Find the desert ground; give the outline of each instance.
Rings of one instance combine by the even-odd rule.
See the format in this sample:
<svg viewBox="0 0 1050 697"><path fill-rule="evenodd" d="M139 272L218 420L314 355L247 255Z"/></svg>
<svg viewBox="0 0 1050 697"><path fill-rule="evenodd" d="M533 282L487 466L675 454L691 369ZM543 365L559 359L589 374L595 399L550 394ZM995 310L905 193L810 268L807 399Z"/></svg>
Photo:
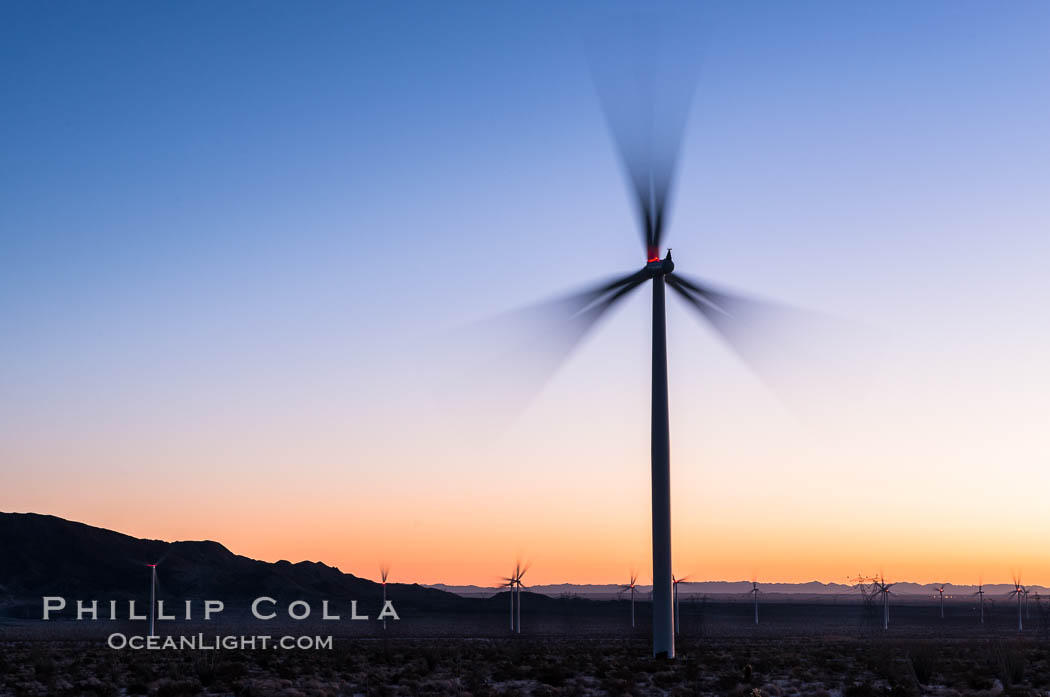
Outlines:
<svg viewBox="0 0 1050 697"><path fill-rule="evenodd" d="M334 638L330 649L295 650L135 651L109 649L99 631L70 623L39 630L39 623L9 622L0 626L0 695L153 695L164 697L199 695L283 696L540 695L710 695L858 697L880 695L1013 695L1050 696L1050 641L1042 621L1033 615L1024 633L1016 632L1016 616L1005 606L992 606L983 627L967 603L950 604L943 621L933 604L892 607L890 631L881 630L878 616L858 605L772 605L761 608L765 623L755 628L746 603L684 602L677 660L655 661L649 657L648 627L641 624L632 631L615 604L612 615L537 616L523 613L523 634L511 636L500 615L450 618L434 617L392 626L329 632ZM268 626L268 633L317 634L323 624ZM248 630L228 621L223 634Z"/></svg>

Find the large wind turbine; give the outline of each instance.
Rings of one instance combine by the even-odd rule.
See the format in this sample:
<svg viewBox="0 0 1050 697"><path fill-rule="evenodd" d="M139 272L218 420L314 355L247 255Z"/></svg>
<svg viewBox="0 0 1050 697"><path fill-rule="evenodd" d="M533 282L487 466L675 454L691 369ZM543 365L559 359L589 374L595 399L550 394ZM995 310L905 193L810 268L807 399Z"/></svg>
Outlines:
<svg viewBox="0 0 1050 697"><path fill-rule="evenodd" d="M753 580L753 587L750 593L753 597L754 609L754 621L755 625L759 625L758 606L758 595L760 591L758 587L757 580Z"/></svg>
<svg viewBox="0 0 1050 697"><path fill-rule="evenodd" d="M979 596L980 612L980 623L984 625L984 597L983 584L979 584L978 591L974 595Z"/></svg>
<svg viewBox="0 0 1050 697"><path fill-rule="evenodd" d="M628 592L630 593L631 610L631 627L635 629L635 599L637 576L636 572L632 571L630 577L630 583L621 587L621 593Z"/></svg>
<svg viewBox="0 0 1050 697"><path fill-rule="evenodd" d="M625 165L645 252L645 265L638 270L532 309L545 311L559 320L564 340L558 347L567 354L616 303L647 282L652 286L652 366L650 430L651 491L652 499L653 656L674 658L674 614L671 569L671 450L668 409L666 290L669 286L697 312L739 357L762 374L762 349L774 343L767 340L762 348L751 342L754 330L782 328L795 323L799 313L772 304L717 290L706 281L690 278L676 271L670 250L663 247L670 211L669 202L684 119L658 149L650 132L637 133L620 128L610 116L611 129ZM775 380L777 376L766 372L762 377Z"/></svg>
<svg viewBox="0 0 1050 697"><path fill-rule="evenodd" d="M688 56L670 63L665 70L638 71L636 65L609 72L607 81L595 77L612 136L618 148L637 215L645 261L642 268L533 309L527 316L535 317L537 308L561 320L562 340L559 348L567 354L609 309L645 283L652 287L651 354L651 476L653 656L674 658L675 611L673 601L667 344L665 300L667 287L679 295L746 362L768 380L777 380L777 374L763 371L764 350L776 351L776 357L785 357L786 342L764 340L761 345L752 342L755 330L797 327L798 311L732 294L677 271L669 248L664 247L676 166L687 119L692 83L671 88L669 94L655 95L655 79L682 69L690 73ZM632 81L644 83L627 105L615 99ZM821 341L807 335L803 354ZM666 41L645 56L647 60L669 46ZM623 45L614 45L615 58L623 58ZM634 118L625 118L626 112L633 112Z"/></svg>
<svg viewBox="0 0 1050 697"><path fill-rule="evenodd" d="M940 615L940 619L944 619L944 596L945 584L942 583L939 587L934 589L939 593Z"/></svg>

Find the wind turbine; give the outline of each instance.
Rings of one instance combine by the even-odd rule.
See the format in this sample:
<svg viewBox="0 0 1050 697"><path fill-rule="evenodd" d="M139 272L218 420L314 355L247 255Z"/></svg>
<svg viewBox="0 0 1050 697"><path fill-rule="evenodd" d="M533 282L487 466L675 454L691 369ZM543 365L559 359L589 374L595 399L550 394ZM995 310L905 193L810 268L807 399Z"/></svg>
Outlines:
<svg viewBox="0 0 1050 697"><path fill-rule="evenodd" d="M513 633L515 629L515 618L514 614L515 606L515 584L514 575L508 577L504 577L502 587L506 587L509 589L510 607L510 631Z"/></svg>
<svg viewBox="0 0 1050 697"><path fill-rule="evenodd" d="M983 584L979 584L979 589L974 595L979 596L980 610L980 623L984 625L984 597Z"/></svg>
<svg viewBox="0 0 1050 697"><path fill-rule="evenodd" d="M383 608L385 609L387 598L386 591L387 581L389 573L389 565L384 563L380 565L381 578L382 582L382 592ZM384 616L383 623L383 628L386 629L386 620Z"/></svg>
<svg viewBox="0 0 1050 697"><path fill-rule="evenodd" d="M674 634L677 635L680 633L680 610L679 593L678 584L687 580L688 576L676 579L672 574L674 613L674 621L673 625L674 629Z"/></svg>
<svg viewBox="0 0 1050 697"><path fill-rule="evenodd" d="M515 580L517 589L516 591L517 599L516 621L517 629L517 633L521 634L521 590L525 587L521 580L528 569L528 565L522 566L519 563Z"/></svg>
<svg viewBox="0 0 1050 697"><path fill-rule="evenodd" d="M675 612L671 557L671 447L669 431L666 297L668 287L690 306L728 345L733 352L765 379L776 379L762 352L778 342L766 340L760 345L753 341L756 329L764 334L797 325L802 313L778 305L718 290L707 281L688 277L676 271L670 250L664 247L678 152L686 120L684 116L659 132L651 97L638 101L637 106L649 110L649 119L643 128L618 121L604 96L603 100L612 134L624 165L642 239L645 263L641 269L529 309L523 316L534 317L538 310L559 321L543 329L560 329L562 342L554 349L566 356L613 306L645 283L652 286L652 332L650 442L652 537L652 607L653 657L674 658ZM802 353L820 342L809 336ZM547 366L551 370L559 360Z"/></svg>
<svg viewBox="0 0 1050 697"><path fill-rule="evenodd" d="M1017 599L1018 619L1018 632L1023 632L1022 611L1022 599L1026 590L1020 583L1020 576L1018 575L1013 577L1015 589L1009 593L1009 597L1014 597L1015 595Z"/></svg>
<svg viewBox="0 0 1050 697"><path fill-rule="evenodd" d="M528 564L524 566L518 561L512 574L508 577L503 578L506 587L510 588L511 600L510 608L511 616L510 621L511 631L520 634L521 629L520 624L520 616L521 606L520 591L524 586L521 580L528 568Z"/></svg>
<svg viewBox="0 0 1050 697"><path fill-rule="evenodd" d="M157 579L156 570L157 564L155 563L146 565L151 568L150 593L149 630L149 636L155 636L156 593L156 585Z"/></svg>
<svg viewBox="0 0 1050 697"><path fill-rule="evenodd" d="M594 77L610 131L620 155L641 235L644 265L639 269L530 309L527 314L535 319L537 310L557 319L562 340L557 348L564 357L611 308L645 283L652 287L650 456L651 474L653 656L674 659L675 623L674 582L672 577L671 502L666 306L668 286L712 328L738 356L768 382L778 379L765 358L785 358L792 348L801 356L822 344L810 331L802 341L788 341L789 334L771 342L768 332L796 327L804 315L796 310L734 294L677 272L670 249L664 246L670 215L670 201L695 78L695 36L678 43L661 33L661 42L644 56L648 61L681 47L686 53L647 73L630 64L608 72L604 81ZM622 42L611 45L610 58L622 61L627 53ZM677 70L689 74L676 85L669 85L666 78ZM616 98L636 83L639 88L621 102ZM668 93L657 94L657 76ZM639 27L632 25L629 34L637 39ZM757 329L766 337L755 343ZM531 331L529 339L545 332ZM560 361L546 365L551 371Z"/></svg>
<svg viewBox="0 0 1050 697"><path fill-rule="evenodd" d="M635 599L637 576L636 572L632 571L630 577L630 583L621 587L621 593L628 592L630 593L631 607L631 624L632 628L635 628Z"/></svg>
<svg viewBox="0 0 1050 697"><path fill-rule="evenodd" d="M879 578L873 580L874 584L877 589L883 596L884 622L884 630L888 630L889 616L889 602L890 588L896 584L892 583L886 584L884 577L880 576Z"/></svg>
<svg viewBox="0 0 1050 697"><path fill-rule="evenodd" d="M940 615L940 619L944 619L944 596L945 584L942 583L939 587L934 589L939 593Z"/></svg>
<svg viewBox="0 0 1050 697"><path fill-rule="evenodd" d="M753 587L750 593L753 597L754 607L754 621L755 625L759 625L758 608L758 595L760 591L758 587L757 580L753 580Z"/></svg>

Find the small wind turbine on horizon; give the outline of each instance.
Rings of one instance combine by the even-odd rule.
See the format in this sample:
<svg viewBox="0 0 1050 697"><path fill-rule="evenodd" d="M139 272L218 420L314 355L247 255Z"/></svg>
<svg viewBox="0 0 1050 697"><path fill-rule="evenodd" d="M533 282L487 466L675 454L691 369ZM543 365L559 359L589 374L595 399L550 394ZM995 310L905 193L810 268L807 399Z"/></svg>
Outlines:
<svg viewBox="0 0 1050 697"><path fill-rule="evenodd" d="M939 593L940 614L940 618L944 620L944 593L946 584L943 583L938 587L934 589Z"/></svg>
<svg viewBox="0 0 1050 697"><path fill-rule="evenodd" d="M679 584L687 580L688 576L676 579L672 574L672 591L674 615L674 619L673 626L675 635L680 634L680 617Z"/></svg>
<svg viewBox="0 0 1050 697"><path fill-rule="evenodd" d="M979 596L980 612L980 623L984 625L984 597L985 593L983 590L983 583L979 584L978 591L973 594Z"/></svg>
<svg viewBox="0 0 1050 697"><path fill-rule="evenodd" d="M759 590L757 580L752 580L753 587L750 592L753 597L754 609L754 621L755 625L759 625L758 606L758 598Z"/></svg>
<svg viewBox="0 0 1050 697"><path fill-rule="evenodd" d="M631 614L631 627L635 629L635 597L637 582L637 572L632 571L630 575L630 583L621 587L621 593L628 592L630 593Z"/></svg>
<svg viewBox="0 0 1050 697"><path fill-rule="evenodd" d="M384 563L380 565L382 592L383 608L386 609L387 595L387 581L389 573L389 565ZM382 625L384 630L387 628L386 618L384 617Z"/></svg>
<svg viewBox="0 0 1050 697"><path fill-rule="evenodd" d="M889 602L890 588L896 584L892 583L887 584L884 577L880 575L880 577L874 580L874 584L883 597L883 602L884 630L888 630L889 618Z"/></svg>
<svg viewBox="0 0 1050 697"><path fill-rule="evenodd" d="M512 632L521 633L521 620L520 616L521 610L521 590L525 587L521 580L528 569L528 564L523 566L520 561L516 563L514 571L511 576L502 579L510 590L511 603L510 604L510 624Z"/></svg>
<svg viewBox="0 0 1050 697"><path fill-rule="evenodd" d="M1023 632L1022 609L1022 599L1026 589L1021 584L1021 580L1020 575L1015 575L1013 578L1015 588L1010 593L1008 597L1016 597L1017 601L1018 621L1018 632Z"/></svg>
<svg viewBox="0 0 1050 697"><path fill-rule="evenodd" d="M146 564L151 569L150 592L149 628L149 636L155 636L156 595L156 590L157 576L156 571L157 563Z"/></svg>

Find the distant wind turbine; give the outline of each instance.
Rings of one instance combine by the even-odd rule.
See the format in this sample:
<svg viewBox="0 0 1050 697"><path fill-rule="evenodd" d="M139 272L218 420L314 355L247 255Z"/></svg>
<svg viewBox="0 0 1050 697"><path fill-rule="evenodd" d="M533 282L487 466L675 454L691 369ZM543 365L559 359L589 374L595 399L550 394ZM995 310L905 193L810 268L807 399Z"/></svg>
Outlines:
<svg viewBox="0 0 1050 697"><path fill-rule="evenodd" d="M628 592L630 593L631 608L631 627L635 629L635 599L637 576L636 572L632 571L630 577L630 583L621 587L621 593Z"/></svg>
<svg viewBox="0 0 1050 697"><path fill-rule="evenodd" d="M680 610L679 593L678 584L687 580L688 576L676 579L672 574L672 593L674 605L674 621L673 626L675 635L680 634Z"/></svg>
<svg viewBox="0 0 1050 697"><path fill-rule="evenodd" d="M1018 632L1023 632L1022 611L1022 599L1026 589L1020 584L1020 576L1017 575L1013 577L1015 589L1009 593L1009 597L1014 597L1015 595L1017 600L1018 620Z"/></svg>
<svg viewBox="0 0 1050 697"><path fill-rule="evenodd" d="M934 589L939 593L940 614L940 618L944 620L944 592L946 584L943 583L938 587Z"/></svg>
<svg viewBox="0 0 1050 697"><path fill-rule="evenodd" d="M505 585L510 588L511 596L511 631L520 634L521 630L520 620L521 606L521 589L525 587L521 580L528 569L528 564L523 566L520 561L516 563L514 571L511 576L503 578Z"/></svg>
<svg viewBox="0 0 1050 697"><path fill-rule="evenodd" d="M883 596L884 622L884 630L888 630L889 616L889 602L890 588L896 584L892 583L887 584L884 577L880 576L879 578L874 580L874 584L878 591Z"/></svg>
<svg viewBox="0 0 1050 697"><path fill-rule="evenodd" d="M757 580L753 580L753 589L749 592L753 595L754 611L754 621L755 625L759 625L758 606L758 595L760 591L758 587Z"/></svg>
<svg viewBox="0 0 1050 697"><path fill-rule="evenodd" d="M155 636L156 593L156 585L157 579L156 570L157 564L155 563L146 565L151 568L150 593L149 628L149 636Z"/></svg>
<svg viewBox="0 0 1050 697"><path fill-rule="evenodd" d="M984 597L983 584L979 584L978 591L974 595L979 596L980 610L980 623L984 625Z"/></svg>
<svg viewBox="0 0 1050 697"><path fill-rule="evenodd" d="M382 592L383 608L385 609L387 598L386 591L387 581L389 573L389 565L385 564L380 564L380 568L382 583ZM383 628L386 629L386 619L384 616L383 623Z"/></svg>
<svg viewBox="0 0 1050 697"><path fill-rule="evenodd" d="M515 629L515 618L514 614L515 606L515 582L513 574L509 577L504 577L502 587L505 587L509 589L510 606L510 631L513 633Z"/></svg>

